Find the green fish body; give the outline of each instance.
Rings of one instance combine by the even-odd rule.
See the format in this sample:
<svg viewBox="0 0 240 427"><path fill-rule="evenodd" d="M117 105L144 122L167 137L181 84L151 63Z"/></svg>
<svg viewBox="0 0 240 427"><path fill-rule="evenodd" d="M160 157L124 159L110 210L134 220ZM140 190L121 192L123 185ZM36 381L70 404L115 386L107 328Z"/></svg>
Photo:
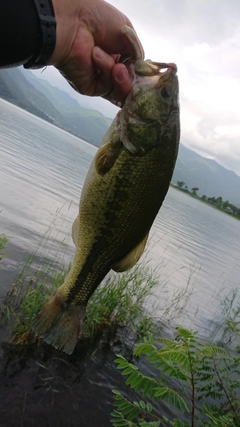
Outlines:
<svg viewBox="0 0 240 427"><path fill-rule="evenodd" d="M138 58L130 67L130 72L133 76L133 89L106 134L88 172L82 192L78 216L74 222L72 232L74 242L76 246L76 252L72 267L66 280L45 305L34 323L34 330L47 342L69 353L73 351L81 332L81 328L88 300L103 279L110 270L124 271L134 266L143 253L151 226L161 206L169 187L176 160L180 135L178 92L178 83L175 64L160 64ZM130 36L134 39L134 32L129 28ZM161 73L162 68L168 69Z"/></svg>

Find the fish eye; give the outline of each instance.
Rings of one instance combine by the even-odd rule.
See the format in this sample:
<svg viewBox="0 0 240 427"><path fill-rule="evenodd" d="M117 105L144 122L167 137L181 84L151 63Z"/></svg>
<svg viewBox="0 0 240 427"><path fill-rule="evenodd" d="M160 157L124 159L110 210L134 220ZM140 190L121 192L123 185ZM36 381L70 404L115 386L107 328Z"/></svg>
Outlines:
<svg viewBox="0 0 240 427"><path fill-rule="evenodd" d="M161 90L161 94L163 97L164 98L169 98L171 96L172 92L170 88L168 87L163 87Z"/></svg>

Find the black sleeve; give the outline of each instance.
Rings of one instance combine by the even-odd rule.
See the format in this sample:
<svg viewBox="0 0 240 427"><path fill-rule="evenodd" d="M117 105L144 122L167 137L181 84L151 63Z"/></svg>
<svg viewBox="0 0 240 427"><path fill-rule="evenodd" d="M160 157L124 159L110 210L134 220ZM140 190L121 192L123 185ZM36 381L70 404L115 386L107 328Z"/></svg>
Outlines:
<svg viewBox="0 0 240 427"><path fill-rule="evenodd" d="M37 44L40 24L33 0L0 0L0 39L1 43L0 68L12 67L25 63L33 54L36 49Z"/></svg>

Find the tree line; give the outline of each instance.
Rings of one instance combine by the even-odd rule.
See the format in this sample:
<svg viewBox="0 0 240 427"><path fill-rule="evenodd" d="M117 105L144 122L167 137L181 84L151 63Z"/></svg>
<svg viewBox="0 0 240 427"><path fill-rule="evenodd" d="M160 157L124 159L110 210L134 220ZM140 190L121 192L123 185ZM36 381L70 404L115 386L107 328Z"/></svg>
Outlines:
<svg viewBox="0 0 240 427"><path fill-rule="evenodd" d="M228 201L228 200L224 201L221 196L217 197L209 197L204 194L204 195L200 196L197 194L199 190L199 188L198 187L194 187L189 190L188 187L184 181L177 181L176 185L175 186L182 191L186 192L192 196L212 205L213 205L217 208L235 216L239 218L240 218L240 208L237 207Z"/></svg>

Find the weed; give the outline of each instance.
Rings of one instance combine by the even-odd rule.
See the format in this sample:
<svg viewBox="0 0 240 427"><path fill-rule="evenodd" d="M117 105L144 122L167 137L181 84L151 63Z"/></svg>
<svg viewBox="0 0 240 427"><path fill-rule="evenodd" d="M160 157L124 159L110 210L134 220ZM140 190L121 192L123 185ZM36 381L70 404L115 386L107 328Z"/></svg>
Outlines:
<svg viewBox="0 0 240 427"><path fill-rule="evenodd" d="M158 283L157 277L147 266L137 265L131 270L122 274L113 274L108 278L106 282L99 286L88 302L87 313L84 323L84 335L89 336L94 335L112 322L125 326L140 333L141 328L143 328L143 324L149 317L144 307L146 300ZM148 327L150 325L148 319Z"/></svg>
<svg viewBox="0 0 240 427"><path fill-rule="evenodd" d="M5 249L6 246L9 239L5 234L1 234L0 237L0 252ZM6 256L6 254L2 253L0 253L0 260Z"/></svg>
<svg viewBox="0 0 240 427"><path fill-rule="evenodd" d="M150 377L141 372L137 366L127 361L124 357L120 356L116 359L117 366L127 378L126 384L144 397L148 397L151 402L139 401L131 401L126 398L118 391L114 391L115 397L115 409L112 414L112 423L114 427L155 426L166 425L178 427L193 427L197 426L214 427L240 427L240 408L239 393L240 387L240 358L232 357L225 349L212 345L204 345L199 341L197 333L178 327L177 332L177 338L173 340L161 338L157 338L158 348L151 337L146 338L143 343L138 344L134 353L137 357L145 355L147 361L156 367L157 375ZM152 402L166 400L174 409L179 410L182 416L171 420L163 414L159 415L153 412ZM213 402L207 405L206 400ZM169 380L175 377L175 382ZM186 413L188 420L186 424Z"/></svg>
<svg viewBox="0 0 240 427"><path fill-rule="evenodd" d="M216 339L223 345L231 345L239 341L240 325L240 299L239 288L235 288L227 295L223 297L220 301L220 313L217 313L216 317L220 319L218 323L218 326L214 328L212 335L212 339ZM239 351L239 345L238 348Z"/></svg>

